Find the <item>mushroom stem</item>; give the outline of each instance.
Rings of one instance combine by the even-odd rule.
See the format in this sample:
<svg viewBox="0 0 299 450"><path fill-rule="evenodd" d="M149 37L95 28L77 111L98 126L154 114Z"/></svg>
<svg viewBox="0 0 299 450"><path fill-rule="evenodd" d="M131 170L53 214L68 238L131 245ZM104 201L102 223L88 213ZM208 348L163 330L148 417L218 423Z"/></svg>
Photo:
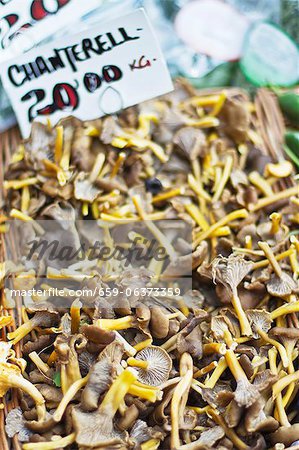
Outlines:
<svg viewBox="0 0 299 450"><path fill-rule="evenodd" d="M289 259L292 270L294 275L294 279L297 279L299 271L299 268L297 258L297 252L296 248L294 244L293 243L290 247L291 252L289 256Z"/></svg>
<svg viewBox="0 0 299 450"><path fill-rule="evenodd" d="M221 178L216 191L214 195L212 200L213 202L217 202L220 198L227 182L229 178L233 167L233 163L234 161L232 156L228 155L226 159L224 167Z"/></svg>
<svg viewBox="0 0 299 450"><path fill-rule="evenodd" d="M282 274L282 270L280 266L275 258L274 254L268 243L259 241L258 244L261 249L264 253L266 257L271 265L274 271L279 278L281 278Z"/></svg>
<svg viewBox="0 0 299 450"><path fill-rule="evenodd" d="M71 433L71 434L65 437L53 440L54 441L45 442L27 443L23 444L23 450L54 450L58 448L64 448L71 444L75 442L76 435L75 433Z"/></svg>
<svg viewBox="0 0 299 450"><path fill-rule="evenodd" d="M226 353L226 345L223 343L219 343L211 342L213 343L204 344L203 347L203 353L206 357L206 355L211 355L217 353L223 355Z"/></svg>
<svg viewBox="0 0 299 450"><path fill-rule="evenodd" d="M160 230L149 218L149 217L142 207L141 200L139 195L133 195L132 198L133 203L137 212L140 217L145 223L146 226L153 235L166 251L169 256L171 260L177 259L177 255L172 245L168 240L168 239Z"/></svg>
<svg viewBox="0 0 299 450"><path fill-rule="evenodd" d="M290 374L295 372L293 361L294 355L293 357L293 352L296 341L292 339L293 340L288 340L285 342L285 346L286 350L289 360L288 373ZM291 398L294 391L295 385L295 383L291 383L288 387L285 394L282 399L282 402L285 408L287 406ZM294 357L297 358L297 357L298 356Z"/></svg>
<svg viewBox="0 0 299 450"><path fill-rule="evenodd" d="M297 236L291 235L290 238L291 245L292 243L295 247L298 254L299 252L299 240L295 237ZM299 204L298 205L299 207Z"/></svg>
<svg viewBox="0 0 299 450"><path fill-rule="evenodd" d="M74 334L78 333L80 324L80 313L82 305L82 304L79 299L76 299L72 304L70 309L71 321L71 330L72 334Z"/></svg>
<svg viewBox="0 0 299 450"><path fill-rule="evenodd" d="M179 430L179 420L183 413L183 409L185 405L182 405L181 399L189 390L192 383L193 375L193 362L192 358L189 353L184 353L181 357L180 366L185 372L180 381L175 388L174 391L171 403L171 413L170 411L171 419L171 449L175 450L179 447L180 443ZM183 406L181 409L181 412L179 408Z"/></svg>
<svg viewBox="0 0 299 450"><path fill-rule="evenodd" d="M209 405L202 407L188 406L188 409L195 411L198 414L203 414L209 411L210 406Z"/></svg>
<svg viewBox="0 0 299 450"><path fill-rule="evenodd" d="M244 219L248 217L248 211L245 209L240 209L229 213L229 214L222 218L217 222L210 226L208 230L202 232L195 241L194 243L194 247L197 247L201 241L206 239L215 231L220 227L227 225L230 222L239 219Z"/></svg>
<svg viewBox="0 0 299 450"><path fill-rule="evenodd" d="M271 186L267 180L263 177L256 171L254 171L249 174L248 179L250 183L257 187L266 197L270 197L273 196L273 191Z"/></svg>
<svg viewBox="0 0 299 450"><path fill-rule="evenodd" d="M283 427L284 426L288 426L290 425L288 419L282 400L282 396L280 392L276 397L275 401L277 410L277 419ZM278 374L277 363L276 364L277 356L277 349L273 346L269 351L268 353L269 357L269 363L270 369L273 374Z"/></svg>
<svg viewBox="0 0 299 450"><path fill-rule="evenodd" d="M245 238L245 248L251 250L252 250L252 236L250 235L246 235Z"/></svg>
<svg viewBox="0 0 299 450"><path fill-rule="evenodd" d="M65 171L69 170L71 154L71 150L72 140L74 132L74 131L73 127L69 127L65 129L64 138L64 144L62 153L61 158L59 164L61 168Z"/></svg>
<svg viewBox="0 0 299 450"><path fill-rule="evenodd" d="M299 301L295 301L281 306L271 312L271 319L273 320L280 316L288 314L295 312L299 312Z"/></svg>
<svg viewBox="0 0 299 450"><path fill-rule="evenodd" d="M39 370L43 373L47 375L48 374L50 369L48 365L43 361L42 360L36 352L35 351L30 353L28 355L33 362Z"/></svg>
<svg viewBox="0 0 299 450"><path fill-rule="evenodd" d="M210 378L205 382L205 387L213 389L216 384L218 380L221 376L228 366L225 358L223 356L218 362L218 364Z"/></svg>
<svg viewBox="0 0 299 450"><path fill-rule="evenodd" d="M152 339L150 338L140 342L133 346L136 351L137 352L138 352L147 347L151 345L152 343Z"/></svg>
<svg viewBox="0 0 299 450"><path fill-rule="evenodd" d="M38 418L39 421L43 421L45 417L46 411L45 405L45 401L42 395L36 387L30 382L21 376L14 373L4 374L0 374L0 382L2 382L7 386L20 389L32 397L35 402Z"/></svg>
<svg viewBox="0 0 299 450"><path fill-rule="evenodd" d="M99 319L95 321L95 325L99 327L100 328L107 330L122 330L127 329L132 327L134 318L132 317L134 316L126 316L116 319Z"/></svg>
<svg viewBox="0 0 299 450"><path fill-rule="evenodd" d="M127 342L125 338L117 331L115 331L115 340L119 342L123 345L124 348L126 353L130 356L135 356L137 352L137 350Z"/></svg>
<svg viewBox="0 0 299 450"><path fill-rule="evenodd" d="M228 349L225 354L225 359L230 370L236 381L244 380L248 381L247 377L238 360L233 350L229 349Z"/></svg>
<svg viewBox="0 0 299 450"><path fill-rule="evenodd" d="M274 346L278 351L280 355L283 366L283 367L287 368L289 365L289 359L285 348L282 344L275 340L269 337L265 332L258 328L257 327L257 332L264 341Z"/></svg>
<svg viewBox="0 0 299 450"><path fill-rule="evenodd" d="M27 188L30 186L37 184L39 180L35 177L30 177L32 178L28 178L20 180L14 180L4 181L3 185L5 190L11 189L15 189L17 190Z"/></svg>
<svg viewBox="0 0 299 450"><path fill-rule="evenodd" d="M291 399L295 386L295 383L291 383L288 387L286 391L286 394L283 396L282 401L284 407L287 407L290 399Z"/></svg>
<svg viewBox="0 0 299 450"><path fill-rule="evenodd" d="M55 173L56 173L57 179L60 186L64 186L66 184L67 180L67 176L62 168L58 166L58 165L47 159L43 159L42 161L46 169Z"/></svg>
<svg viewBox="0 0 299 450"><path fill-rule="evenodd" d="M29 210L30 202L30 191L29 186L24 186L22 190L21 203L21 212L25 213Z"/></svg>
<svg viewBox="0 0 299 450"><path fill-rule="evenodd" d="M129 357L127 360L127 364L130 366L136 367L144 369L147 369L149 364L147 361L144 361L136 359L132 357Z"/></svg>
<svg viewBox="0 0 299 450"><path fill-rule="evenodd" d="M299 380L299 370L298 370L293 373L285 376L279 379L273 386L272 390L273 394L273 398L276 398L278 394L282 392L289 384L295 382Z"/></svg>
<svg viewBox="0 0 299 450"><path fill-rule="evenodd" d="M0 319L0 330L4 327L5 327L11 323L12 321L12 316L1 316Z"/></svg>
<svg viewBox="0 0 299 450"><path fill-rule="evenodd" d="M252 338L248 337L240 337L238 338L234 338L234 342L236 342L238 344L242 344L249 341Z"/></svg>
<svg viewBox="0 0 299 450"><path fill-rule="evenodd" d="M200 369L194 373L193 377L195 378L199 378L213 370L219 364L215 361L212 361L210 364Z"/></svg>
<svg viewBox="0 0 299 450"><path fill-rule="evenodd" d="M157 398L157 391L138 386L139 385L132 384L129 389L128 392L130 394L149 401L153 403L156 402Z"/></svg>
<svg viewBox="0 0 299 450"><path fill-rule="evenodd" d="M18 327L17 329L12 332L8 333L7 336L9 340L12 340L12 344L14 345L16 344L34 329L38 324L34 322L34 317L27 322Z"/></svg>
<svg viewBox="0 0 299 450"><path fill-rule="evenodd" d="M185 204L185 208L186 210L194 221L200 226L202 230L206 230L209 229L209 224L206 219L197 206L191 203L187 204Z"/></svg>
<svg viewBox="0 0 299 450"><path fill-rule="evenodd" d="M299 187L298 186L294 186L294 187L284 190L281 191L275 194L265 198L260 199L257 203L253 205L250 209L251 212L254 212L280 200L286 199L292 196L293 195L297 195L299 191Z"/></svg>
<svg viewBox="0 0 299 450"><path fill-rule="evenodd" d="M197 126L203 128L209 128L218 126L220 122L219 121L217 118L210 116L206 116L199 119L198 120L191 118L186 118L185 121L186 125L195 127Z"/></svg>
<svg viewBox="0 0 299 450"><path fill-rule="evenodd" d="M141 450L154 450L158 449L160 444L160 440L156 439L151 439L141 444Z"/></svg>
<svg viewBox="0 0 299 450"><path fill-rule="evenodd" d="M113 383L107 392L99 408L99 411L103 411L107 409L112 417L115 415L125 396L128 392L133 383L137 380L137 373L132 369L125 369L118 377Z"/></svg>
<svg viewBox="0 0 299 450"><path fill-rule="evenodd" d="M158 203L167 199L183 195L185 193L185 189L183 187L179 187L181 188L172 189L166 192L158 194L157 195L153 197L152 201L153 205L154 203Z"/></svg>
<svg viewBox="0 0 299 450"><path fill-rule="evenodd" d="M63 135L64 133L63 126L57 126L56 129L56 138L55 142L54 159L57 165L60 161L62 156L63 146Z"/></svg>
<svg viewBox="0 0 299 450"><path fill-rule="evenodd" d="M249 448L237 435L233 429L229 428L222 417L219 412L216 412L211 406L208 412L208 415L212 417L212 418L217 424L221 426L224 431L226 436L230 439L238 450L249 450Z"/></svg>
<svg viewBox="0 0 299 450"><path fill-rule="evenodd" d="M270 215L270 218L272 222L271 230L270 232L275 235L276 234L279 232L282 218L282 215L279 213L275 212Z"/></svg>
<svg viewBox="0 0 299 450"><path fill-rule="evenodd" d="M105 157L104 153L99 153L98 156L97 156L92 169L89 176L89 181L92 183L94 183L98 177L103 167L105 161Z"/></svg>
<svg viewBox="0 0 299 450"><path fill-rule="evenodd" d="M232 336L229 330L228 329L224 329L226 330L223 330L223 337L225 342L227 346L227 347L231 348L234 343L233 337Z"/></svg>
<svg viewBox="0 0 299 450"><path fill-rule="evenodd" d="M66 369L66 365L65 364L61 364L60 374L61 380L61 388L64 395L65 395L70 386L67 379Z"/></svg>
<svg viewBox="0 0 299 450"><path fill-rule="evenodd" d="M180 310L180 311L185 317L189 317L188 316L190 312L190 311L183 298L179 299L178 300L178 306Z"/></svg>
<svg viewBox="0 0 299 450"><path fill-rule="evenodd" d="M277 255L274 255L276 261L279 261L288 257L292 253L292 249L289 249ZM253 264L253 270L259 269L260 268L265 267L269 264L269 260L268 259L264 259L266 260L259 261Z"/></svg>
<svg viewBox="0 0 299 450"><path fill-rule="evenodd" d="M89 203L87 201L83 201L82 204L82 213L83 217L84 217L88 216L89 210Z"/></svg>
<svg viewBox="0 0 299 450"><path fill-rule="evenodd" d="M232 304L235 310L238 317L239 322L240 322L241 333L246 336L251 336L252 334L252 330L248 319L244 311L236 289L234 289L232 293Z"/></svg>
<svg viewBox="0 0 299 450"><path fill-rule="evenodd" d="M203 188L199 182L195 179L193 175L189 174L188 177L188 184L191 189L196 193L199 198L202 198L209 202L211 201L211 197L210 196Z"/></svg>
<svg viewBox="0 0 299 450"><path fill-rule="evenodd" d="M124 152L120 152L117 159L114 164L113 168L110 175L110 179L112 179L117 175L122 164L126 157L126 153Z"/></svg>
<svg viewBox="0 0 299 450"><path fill-rule="evenodd" d="M53 420L58 423L61 419L65 411L67 406L69 403L74 397L80 389L86 385L89 376L87 374L87 376L73 383L66 392L56 410L53 415Z"/></svg>

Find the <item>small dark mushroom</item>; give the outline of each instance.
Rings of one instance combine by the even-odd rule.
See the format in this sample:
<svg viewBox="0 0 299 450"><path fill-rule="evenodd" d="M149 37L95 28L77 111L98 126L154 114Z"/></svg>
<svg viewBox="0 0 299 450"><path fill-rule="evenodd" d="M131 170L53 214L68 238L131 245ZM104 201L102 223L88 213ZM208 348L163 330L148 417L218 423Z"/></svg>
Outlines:
<svg viewBox="0 0 299 450"><path fill-rule="evenodd" d="M277 443L282 443L286 446L290 445L299 438L299 423L296 423L290 426L282 426L277 429L274 433L270 434L270 438L271 442L273 445Z"/></svg>
<svg viewBox="0 0 299 450"><path fill-rule="evenodd" d="M193 318L187 325L177 337L177 351L181 354L187 352L195 358L201 359L203 351L202 344L202 332L199 326L201 319L199 318Z"/></svg>
<svg viewBox="0 0 299 450"><path fill-rule="evenodd" d="M248 319L242 307L238 294L237 287L252 268L252 263L246 260L241 256L231 254L228 258L220 257L213 261L212 269L214 281L218 281L224 285L230 288L232 295L231 301L238 316L242 333L245 335L250 336L252 332Z"/></svg>
<svg viewBox="0 0 299 450"><path fill-rule="evenodd" d="M112 446L121 445L125 448L127 439L126 433L115 430L113 419L119 407L130 387L138 377L132 369L125 369L112 384L106 393L100 405L96 411L90 412L85 412L78 406L74 407L72 411L72 417L74 426L76 433L76 441L79 446L95 447L102 448L108 448Z"/></svg>
<svg viewBox="0 0 299 450"><path fill-rule="evenodd" d="M266 403L264 398L260 397L257 401L247 409L244 422L245 424L245 428L248 433L262 432L267 433L271 433L275 431L279 427L279 423L273 417L265 415L264 408Z"/></svg>
<svg viewBox="0 0 299 450"><path fill-rule="evenodd" d="M106 391L116 376L121 367L120 364L123 353L123 346L117 342L113 342L106 347L101 353L97 361L90 371L88 381L82 393L81 400L81 406L84 411L91 411L97 409L100 395Z"/></svg>
<svg viewBox="0 0 299 450"><path fill-rule="evenodd" d="M227 98L221 112L220 117L223 121L223 131L234 140L238 143L242 143L246 140L249 129L250 121L250 117L249 112L243 102L238 99L232 98Z"/></svg>
<svg viewBox="0 0 299 450"><path fill-rule="evenodd" d="M153 306L151 309L151 316L150 323L149 325L152 336L156 338L161 339L165 338L168 334L169 330L169 319L165 313L164 315L162 308L161 308L157 306Z"/></svg>
<svg viewBox="0 0 299 450"><path fill-rule="evenodd" d="M47 328L49 327L58 325L60 318L58 311L54 309L51 304L44 303L40 303L27 309L29 313L34 313L34 316L30 320L26 322L14 331L8 334L8 339L12 340L13 345L17 343L33 330L38 327L42 326Z"/></svg>
<svg viewBox="0 0 299 450"><path fill-rule="evenodd" d="M139 416L139 411L136 405L132 404L127 408L122 417L118 420L117 425L117 426L120 431L124 431L130 429L134 424L138 418Z"/></svg>
<svg viewBox="0 0 299 450"><path fill-rule="evenodd" d="M115 338L115 332L113 331L102 329L94 325L89 325L85 324L87 325L82 325L80 328L80 332L90 341L97 344L100 344L104 346L110 344Z"/></svg>
<svg viewBox="0 0 299 450"><path fill-rule="evenodd" d="M199 156L204 156L207 150L206 136L201 130L196 128L190 127L183 127L175 133L173 139L173 143L177 145L184 155L186 157L190 160L195 160Z"/></svg>

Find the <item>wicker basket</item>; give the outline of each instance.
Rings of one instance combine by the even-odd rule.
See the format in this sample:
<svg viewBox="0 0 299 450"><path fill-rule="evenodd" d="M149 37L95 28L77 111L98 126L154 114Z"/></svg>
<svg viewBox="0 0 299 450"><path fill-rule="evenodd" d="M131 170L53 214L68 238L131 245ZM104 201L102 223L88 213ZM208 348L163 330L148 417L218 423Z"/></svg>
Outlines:
<svg viewBox="0 0 299 450"><path fill-rule="evenodd" d="M282 146L285 127L282 115L279 108L277 100L274 94L266 89L260 89L257 93L255 100L255 106L256 114L253 115L254 126L259 132L262 138L260 150L271 157L276 162L285 157ZM11 155L15 150L21 139L20 133L18 128L14 128L0 135L0 204L2 209L5 199L5 195L3 189L2 190L5 170L9 163ZM13 389L6 397L2 399L2 409L0 409L0 450L21 450L21 445L18 441L17 436L11 440L7 438L4 427L6 414L12 409L18 407L19 403L17 391ZM14 319L13 323L5 329L0 330L2 334L1 338L6 340L6 331L12 331L21 324L21 299L16 299L16 308L13 310L4 309L1 314L12 315ZM278 182L273 187L274 191L285 189L294 185L294 181L291 177ZM238 88L227 88L232 96L249 101L249 97L246 91ZM0 233L0 255L1 261L4 261L6 254L3 236ZM208 89L200 92L209 93L219 93L219 89ZM21 356L21 346L19 342L16 347L17 356ZM186 85L192 95L195 92L190 85ZM3 291L1 297L1 305L3 305Z"/></svg>

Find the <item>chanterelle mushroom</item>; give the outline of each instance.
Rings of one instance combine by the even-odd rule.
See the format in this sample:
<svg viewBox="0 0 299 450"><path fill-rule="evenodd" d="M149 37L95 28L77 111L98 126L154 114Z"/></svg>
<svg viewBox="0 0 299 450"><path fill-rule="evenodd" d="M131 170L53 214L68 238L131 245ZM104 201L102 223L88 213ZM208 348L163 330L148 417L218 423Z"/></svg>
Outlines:
<svg viewBox="0 0 299 450"><path fill-rule="evenodd" d="M247 261L242 257L237 255L232 254L227 258L221 257L214 260L212 268L214 280L218 281L231 289L232 294L232 298L231 300L237 314L239 320L242 333L248 336L252 335L252 331L249 322L243 309L239 298L237 288L245 276L246 276L253 266L251 262Z"/></svg>
<svg viewBox="0 0 299 450"><path fill-rule="evenodd" d="M37 388L31 383L23 377L20 366L24 366L25 361L17 360L15 361L20 365L13 364L9 362L10 358L14 358L14 353L11 349L11 344L4 342L0 342L0 397L3 397L5 395L9 388L18 388L22 390L32 397L36 404L36 407L39 420L43 420L45 416L46 412L45 405L45 401L43 397Z"/></svg>
<svg viewBox="0 0 299 450"><path fill-rule="evenodd" d="M134 366L138 374L138 380L143 383L147 385L154 386L159 386L168 380L169 375L172 365L172 361L170 357L167 352L163 349L157 346L148 346L136 354L134 358L129 358L128 361L129 365Z"/></svg>
<svg viewBox="0 0 299 450"><path fill-rule="evenodd" d="M299 210L298 187L289 162L284 162L279 144L269 156L259 119L272 109L272 101L262 106L258 97L268 96L265 90L257 94L256 105L239 87L201 92L181 80L173 92L106 118L85 122L70 117L54 126L33 124L31 139L18 145L6 172L0 224L0 235L7 233L6 246L13 236L10 218L18 220L16 238L1 256L8 256L20 252L21 264L5 261L0 264L0 285L8 275L15 287L47 289L54 286L63 289L63 297L49 293L23 296L24 306L6 289L0 305L1 351L4 356L0 362L0 394L8 394L0 408L0 421L8 414L9 436L24 425L32 433L23 450L48 450L56 448L156 450L160 448L178 450L261 450L275 444L277 450L297 440L299 303L298 298ZM65 248L83 249L85 261L73 254L62 268L61 258L52 260L52 246L47 248L41 261L36 251L29 261L23 251L29 242L37 237L59 239L59 255L65 254ZM97 241L110 249L121 247L120 260L117 255L96 259L92 247ZM149 262L145 257L155 236L154 250L161 246L166 248L167 261L159 261L151 251ZM58 234L39 224L38 219L53 221ZM91 294L73 296L71 290L81 286ZM6 148L4 161L7 165L10 148L15 148L15 137ZM134 235L145 239L131 252ZM16 330L13 309L23 324ZM0 447L6 447L4 431L0 430ZM17 447L23 436L14 435L12 445ZM192 274L192 290L187 286Z"/></svg>
<svg viewBox="0 0 299 450"><path fill-rule="evenodd" d="M174 136L173 141L180 149L187 158L191 160L195 160L199 155L203 156L206 152L207 147L206 144L206 139L204 134L201 130L191 127L182 127Z"/></svg>
<svg viewBox="0 0 299 450"><path fill-rule="evenodd" d="M30 320L26 322L14 331L8 334L8 338L15 344L21 340L35 328L39 326L50 327L57 324L59 320L59 315L58 311L54 310L52 306L48 304L39 304L31 308L28 308L28 311L34 313L34 316Z"/></svg>
<svg viewBox="0 0 299 450"><path fill-rule="evenodd" d="M247 312L248 316L252 325L252 329L253 329L255 333L254 337L257 338L261 337L265 342L270 344L277 348L280 354L282 361L284 367L288 367L289 363L288 356L285 349L282 344L281 344L275 340L270 338L267 333L271 327L271 314L265 311L261 310L251 310Z"/></svg>
<svg viewBox="0 0 299 450"><path fill-rule="evenodd" d="M217 340L223 341L230 347L233 343L232 333L234 332L233 328L229 320L226 316L222 315L218 315L211 318L211 330L213 334Z"/></svg>
<svg viewBox="0 0 299 450"><path fill-rule="evenodd" d="M237 383L237 388L235 392L235 400L238 405L248 407L252 405L258 398L259 394L257 387L250 383L235 354L233 350L229 349L225 354L225 358L229 368L231 371Z"/></svg>
<svg viewBox="0 0 299 450"><path fill-rule="evenodd" d="M246 412L245 421L245 428L248 433L257 432L255 431L273 432L278 428L279 424L273 417L267 416L264 411L265 403L265 398L260 397L254 404L250 406Z"/></svg>
<svg viewBox="0 0 299 450"><path fill-rule="evenodd" d="M121 344L117 342L113 342L106 347L100 354L97 361L89 372L89 379L82 393L81 400L81 406L84 411L91 411L97 409L98 405L99 396L106 391L116 376L120 372L121 366L120 364L122 356L124 350Z"/></svg>
<svg viewBox="0 0 299 450"><path fill-rule="evenodd" d="M6 421L5 430L8 436L8 437L12 438L17 434L20 442L27 442L32 432L26 428L21 408L16 408L11 410L8 414L6 418Z"/></svg>
<svg viewBox="0 0 299 450"><path fill-rule="evenodd" d="M103 400L97 410L91 413L85 412L79 407L73 407L72 416L76 434L76 441L79 446L84 446L88 448L108 448L117 445L124 445L127 438L126 433L115 430L113 419L118 409L130 387L137 378L137 374L134 369L128 368L121 373L111 386L105 395Z"/></svg>
<svg viewBox="0 0 299 450"><path fill-rule="evenodd" d="M259 246L262 250L269 261L274 271L274 273L271 278L268 282L266 286L268 291L270 295L277 297L283 297L291 294L296 288L297 284L291 276L286 272L282 270L282 269L276 260L272 250L267 242L259 242Z"/></svg>

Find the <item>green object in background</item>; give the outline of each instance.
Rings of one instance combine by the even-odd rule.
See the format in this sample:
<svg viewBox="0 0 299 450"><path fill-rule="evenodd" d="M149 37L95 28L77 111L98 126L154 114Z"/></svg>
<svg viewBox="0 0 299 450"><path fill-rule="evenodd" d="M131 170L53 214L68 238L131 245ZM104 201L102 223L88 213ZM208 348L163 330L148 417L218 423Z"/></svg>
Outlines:
<svg viewBox="0 0 299 450"><path fill-rule="evenodd" d="M259 22L250 29L245 39L243 56L240 62L240 66L242 71L248 80L257 86L280 86L285 87L294 85L299 80L299 52L296 44L285 32L275 25L268 22Z"/></svg>
<svg viewBox="0 0 299 450"><path fill-rule="evenodd" d="M227 62L222 64L218 66L206 75L200 78L193 78L185 76L192 85L196 88L210 88L217 87L230 86L232 78L233 77L237 67L236 63Z"/></svg>
<svg viewBox="0 0 299 450"><path fill-rule="evenodd" d="M285 144L284 149L286 153L289 157L297 166L299 169L299 131L292 130L288 130L285 135L285 140L286 146Z"/></svg>
<svg viewBox="0 0 299 450"><path fill-rule="evenodd" d="M293 92L285 92L285 93L278 95L278 100L282 111L285 115L289 121L295 125L299 125L299 94L297 94Z"/></svg>
<svg viewBox="0 0 299 450"><path fill-rule="evenodd" d="M299 157L299 131L292 130L288 130L286 134L285 135L285 141L287 145L290 149L292 151L296 154L295 155Z"/></svg>
<svg viewBox="0 0 299 450"><path fill-rule="evenodd" d="M56 372L53 377L53 383L54 383L56 387L61 387L61 376L60 372Z"/></svg>

